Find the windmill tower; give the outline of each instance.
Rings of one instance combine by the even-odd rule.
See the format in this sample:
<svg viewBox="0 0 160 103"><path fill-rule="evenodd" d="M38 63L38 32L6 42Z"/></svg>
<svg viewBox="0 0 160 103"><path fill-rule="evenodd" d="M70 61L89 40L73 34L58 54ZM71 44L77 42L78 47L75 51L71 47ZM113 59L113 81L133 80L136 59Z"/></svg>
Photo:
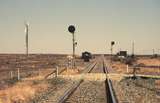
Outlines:
<svg viewBox="0 0 160 103"><path fill-rule="evenodd" d="M29 47L28 42L28 37L29 27L29 23L26 22L25 25L25 32L26 38L25 36L26 48L26 54L28 57L29 52L28 54L28 45Z"/></svg>

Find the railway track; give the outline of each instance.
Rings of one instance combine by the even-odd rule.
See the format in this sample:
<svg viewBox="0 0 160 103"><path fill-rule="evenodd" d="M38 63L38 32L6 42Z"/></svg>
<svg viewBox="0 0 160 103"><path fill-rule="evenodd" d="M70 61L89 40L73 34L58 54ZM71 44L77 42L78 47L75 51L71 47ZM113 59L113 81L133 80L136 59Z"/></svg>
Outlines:
<svg viewBox="0 0 160 103"><path fill-rule="evenodd" d="M75 87L83 81L81 80L77 82L78 81L73 81L68 78L61 78L61 77L63 74L59 74L58 78L53 78L55 79L49 78L45 80L49 80L47 81L52 83L50 84L53 84L53 86L49 87L46 91L40 94L37 94L36 97L31 100L30 103L54 103L61 102L61 100L65 99L65 96L59 97L64 94L64 95L68 96L66 95L70 93L67 92L73 91L69 89L77 88ZM90 72L95 65L96 65L96 61L95 63L91 63L87 65L86 66L84 73L86 72ZM47 77L53 74L55 72L48 74L48 76ZM62 68L62 71L59 71L59 73L60 73L64 70ZM66 92L67 87L68 89ZM63 83L65 84L60 84Z"/></svg>
<svg viewBox="0 0 160 103"><path fill-rule="evenodd" d="M56 70L54 70L54 71L48 74L44 77L46 79L50 76L54 74L55 76L56 74ZM58 71L58 75L59 74L63 73L66 69L66 67ZM88 70L87 68L88 68L93 64L91 63L89 64L85 67L85 70ZM84 71L81 73L86 72L90 72L92 70L89 69L89 71ZM92 69L92 68L91 67L91 69Z"/></svg>
<svg viewBox="0 0 160 103"><path fill-rule="evenodd" d="M106 62L104 58L103 59L103 69L105 74L106 72L106 77L107 77L105 81L106 91L107 99L107 103L118 103L118 101L116 97L115 92L112 85L112 81L110 79L108 75L109 75L109 71L106 65Z"/></svg>
<svg viewBox="0 0 160 103"><path fill-rule="evenodd" d="M85 73L83 77L79 82L74 85L61 97L57 103L118 103L116 98L115 96L115 92L114 92L111 80L108 78L109 70L108 72L107 67L104 58L98 60L97 63L93 64L92 65L89 69L84 72ZM89 78L84 77L87 76L87 75L95 77L98 75L98 76L102 76L101 77L97 77L97 81L96 79L92 80L85 80ZM105 78L101 80L99 78L103 77L101 78Z"/></svg>
<svg viewBox="0 0 160 103"><path fill-rule="evenodd" d="M83 79L80 79L79 81L74 84L67 90L66 91L63 96L58 99L57 102L58 103L65 103L66 99L67 100L72 93L73 95L73 93L80 85L83 81ZM88 65L82 73L83 74L91 72L93 68L97 65L97 62L95 62L93 63Z"/></svg>

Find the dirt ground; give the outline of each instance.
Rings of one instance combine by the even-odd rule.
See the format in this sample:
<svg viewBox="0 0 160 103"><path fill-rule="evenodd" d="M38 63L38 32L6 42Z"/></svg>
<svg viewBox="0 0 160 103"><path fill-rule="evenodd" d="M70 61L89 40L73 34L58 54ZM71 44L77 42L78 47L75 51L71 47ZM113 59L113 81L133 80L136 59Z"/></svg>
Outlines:
<svg viewBox="0 0 160 103"><path fill-rule="evenodd" d="M116 95L119 102L120 103L125 103L123 102L128 103L159 103L159 99L160 100L157 96L157 91L155 87L155 80L150 79L146 80L139 78L135 80L127 78L123 78L123 79L119 81L115 80L112 81L115 92L116 90Z"/></svg>
<svg viewBox="0 0 160 103"><path fill-rule="evenodd" d="M47 75L55 71L55 67L52 66L56 64L59 66L59 72L62 71L61 74L65 76L69 74L73 76L81 73L84 69L84 68L88 63L82 62L84 61L80 59L76 59L76 63L77 69L68 68L68 72L66 67L68 63L66 56L44 55L31 55L26 61L26 57L23 55L0 55L0 74L1 79L0 84L0 103L52 103L55 101L48 101L51 100L56 100L57 97L63 94L66 89L72 85L74 81L62 78L56 78L54 73L45 78ZM116 94L120 103L128 102L131 103L158 103L160 96L160 80L145 80L139 79L135 80L120 78L119 77L113 81L113 83ZM103 103L106 101L104 96L105 94L104 86L104 82L100 81L85 81L82 85L68 101L71 103ZM127 71L127 65L123 63L119 62L113 62L111 66L109 60L106 60L107 62L112 68L111 72L119 74L122 73L128 74L132 73L133 69L130 65ZM142 58L138 58L137 63L142 64L148 66L156 66L160 64L160 59ZM160 75L160 69L146 68L141 68L136 72L139 74L149 74ZM21 80L17 82L17 68L20 67L20 74ZM11 79L11 71L13 71L12 74L13 77ZM92 62L95 60L91 61Z"/></svg>
<svg viewBox="0 0 160 103"><path fill-rule="evenodd" d="M127 78L121 77L115 77L117 78L112 78L112 81L113 85L117 98L119 102L120 103L159 103L160 99L160 80L148 79L143 79L139 78L135 80ZM141 68L137 69L136 74L143 74L156 75L160 75L160 70L159 68L155 68L147 67L148 66L159 66L160 64L160 59L158 58L142 57L144 58L138 58L137 62L135 63L140 64L146 66L145 68ZM129 66L127 71L127 65L121 62L117 61L118 62L113 62L112 65L113 72L116 73L121 74L119 73L125 74L129 74L133 72L133 67ZM108 63L110 63L109 61Z"/></svg>
<svg viewBox="0 0 160 103"><path fill-rule="evenodd" d="M143 64L147 66L160 66L160 58L138 58L138 61L136 61L140 64Z"/></svg>
<svg viewBox="0 0 160 103"><path fill-rule="evenodd" d="M46 97L41 95L43 95L53 89L54 92L58 90L59 91L66 86L71 84L70 80L59 79L55 79L55 73L51 74L52 78L53 79L45 78L48 74L49 74L55 71L55 66L56 64L59 68L59 74L61 71L66 74L66 67L68 63L68 60L66 55L50 55L52 54L40 55L37 54L33 55L29 55L29 57L26 57L26 55L16 54L11 54L13 55L8 54L4 55L0 54L0 75L1 79L0 84L0 103L31 103L35 101L38 103L39 99L44 97ZM86 64L81 59L77 59L78 63L76 64L78 69L75 70L81 70ZM18 69L16 68L19 68L20 77L20 81L17 80L18 73ZM12 74L11 76L11 72L12 70ZM71 71L71 69L68 70ZM72 72L75 73L75 72L76 71Z"/></svg>
<svg viewBox="0 0 160 103"><path fill-rule="evenodd" d="M116 73L129 73L127 74L133 73L133 67L132 66L128 66L128 71L127 69L127 65L118 61L117 62L113 62L112 67L113 71ZM160 59L158 58L153 59L149 58L138 58L137 63L138 64L142 64L146 66L160 66ZM153 75L151 74L156 75L160 75L160 68L158 68L144 67L146 68L140 67L137 71L138 74L149 74Z"/></svg>

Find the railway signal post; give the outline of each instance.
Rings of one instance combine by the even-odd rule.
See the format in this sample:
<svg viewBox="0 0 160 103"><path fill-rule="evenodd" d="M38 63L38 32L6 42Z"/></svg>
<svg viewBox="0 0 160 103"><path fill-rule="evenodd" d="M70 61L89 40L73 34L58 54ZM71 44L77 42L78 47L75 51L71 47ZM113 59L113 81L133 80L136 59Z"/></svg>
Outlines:
<svg viewBox="0 0 160 103"><path fill-rule="evenodd" d="M115 45L115 42L113 41L111 41L111 62L112 64L113 54L113 45Z"/></svg>
<svg viewBox="0 0 160 103"><path fill-rule="evenodd" d="M70 25L68 28L68 30L72 35L73 49L73 55L72 53L73 58L72 63L73 61L72 66L72 70L75 66L75 47L77 44L77 42L75 42L75 33L74 35L75 31L75 26L74 25Z"/></svg>

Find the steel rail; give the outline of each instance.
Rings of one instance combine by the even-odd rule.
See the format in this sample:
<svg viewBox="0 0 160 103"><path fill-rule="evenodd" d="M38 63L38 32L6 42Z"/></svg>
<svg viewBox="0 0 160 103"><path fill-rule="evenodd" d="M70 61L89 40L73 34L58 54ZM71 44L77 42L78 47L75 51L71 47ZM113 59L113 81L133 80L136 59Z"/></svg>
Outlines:
<svg viewBox="0 0 160 103"><path fill-rule="evenodd" d="M107 103L118 103L118 101L114 90L112 85L112 81L110 80L108 75L109 73L109 72L106 65L105 60L104 58L103 60L103 70L105 74L106 72L106 80L105 81L106 89Z"/></svg>
<svg viewBox="0 0 160 103"><path fill-rule="evenodd" d="M79 81L71 86L69 89L68 88L62 97L61 95L60 99L59 97L56 103L64 103L74 92L80 85L83 81L83 78L81 78L80 81ZM97 62L94 62L94 63L87 66L86 70L85 70L81 73L88 73L96 66Z"/></svg>

